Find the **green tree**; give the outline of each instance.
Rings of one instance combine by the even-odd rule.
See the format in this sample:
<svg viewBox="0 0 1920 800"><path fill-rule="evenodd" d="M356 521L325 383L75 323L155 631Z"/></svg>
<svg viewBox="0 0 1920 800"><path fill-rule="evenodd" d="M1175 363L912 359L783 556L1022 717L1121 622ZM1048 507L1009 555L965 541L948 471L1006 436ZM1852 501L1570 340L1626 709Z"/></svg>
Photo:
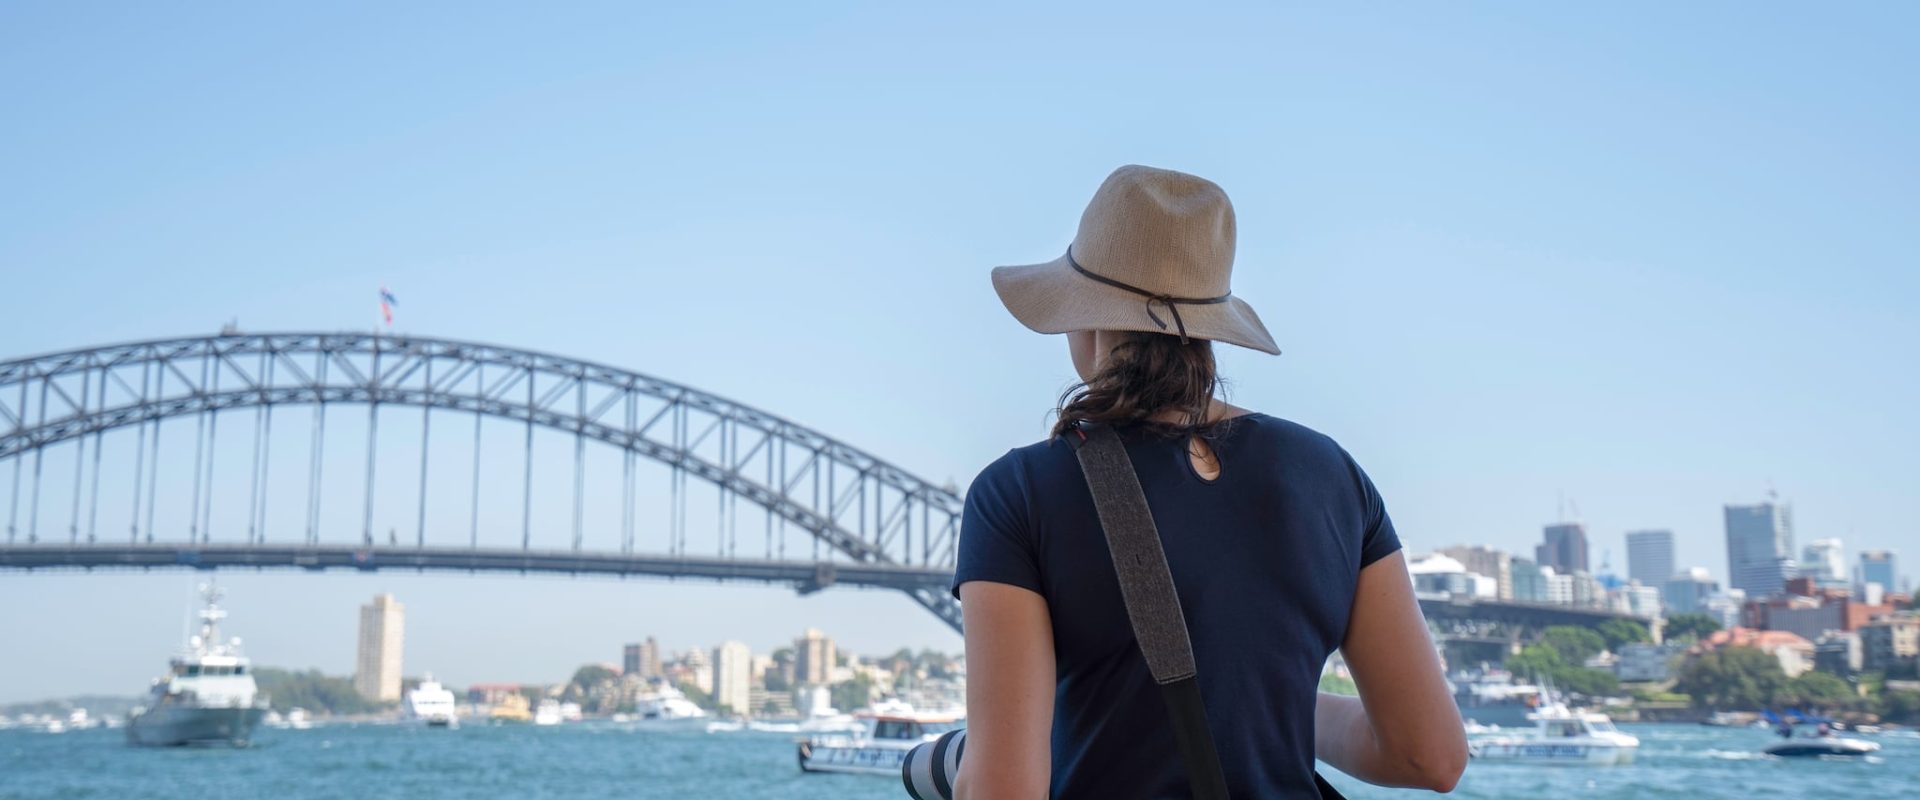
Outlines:
<svg viewBox="0 0 1920 800"><path fill-rule="evenodd" d="M850 680L833 685L830 689L831 702L841 711L851 711L865 707L871 702L873 683L866 673L856 675Z"/></svg>
<svg viewBox="0 0 1920 800"><path fill-rule="evenodd" d="M1651 635L1647 626L1637 621L1620 618L1614 618L1601 623L1595 629L1605 642L1607 650L1618 652L1624 644L1651 642Z"/></svg>
<svg viewBox="0 0 1920 800"><path fill-rule="evenodd" d="M1889 720L1910 724L1920 723L1920 692L1910 691L1894 691L1883 694L1882 716Z"/></svg>
<svg viewBox="0 0 1920 800"><path fill-rule="evenodd" d="M260 691L267 695L273 710L284 712L296 707L327 714L353 714L370 712L392 705L368 701L357 692L348 678L328 676L315 669L300 671L261 667L254 670L255 679Z"/></svg>
<svg viewBox="0 0 1920 800"><path fill-rule="evenodd" d="M1554 650L1567 665L1582 666L1586 660L1606 649L1607 642L1601 635L1592 630L1575 626L1550 626L1543 631L1539 640L1539 644Z"/></svg>
<svg viewBox="0 0 1920 800"><path fill-rule="evenodd" d="M1618 679L1608 671L1587 668L1578 662L1569 662L1560 651L1544 643L1526 646L1520 653L1508 658L1505 663L1506 668L1520 675L1530 676L1533 680L1551 683L1556 689L1587 696L1603 696L1615 694L1619 691Z"/></svg>
<svg viewBox="0 0 1920 800"><path fill-rule="evenodd" d="M1844 680L1828 673L1810 671L1787 681L1774 693L1773 702L1782 707L1827 710L1841 710L1857 704L1860 699L1853 687Z"/></svg>
<svg viewBox="0 0 1920 800"><path fill-rule="evenodd" d="M1674 690L1691 696L1696 707L1719 710L1753 710L1765 707L1788 681L1777 659L1755 648L1743 647L1727 647L1691 656L1681 667Z"/></svg>
<svg viewBox="0 0 1920 800"><path fill-rule="evenodd" d="M1342 677L1331 672L1323 672L1319 681L1318 691L1336 695L1349 696L1358 696L1357 687L1351 679Z"/></svg>
<svg viewBox="0 0 1920 800"><path fill-rule="evenodd" d="M1722 628L1719 621L1705 613L1685 613L1669 617L1665 625L1664 634L1666 641L1691 641L1703 638Z"/></svg>
<svg viewBox="0 0 1920 800"><path fill-rule="evenodd" d="M686 699L703 709L711 711L716 709L714 699L710 693L701 689L691 681L679 681L675 688L685 695Z"/></svg>

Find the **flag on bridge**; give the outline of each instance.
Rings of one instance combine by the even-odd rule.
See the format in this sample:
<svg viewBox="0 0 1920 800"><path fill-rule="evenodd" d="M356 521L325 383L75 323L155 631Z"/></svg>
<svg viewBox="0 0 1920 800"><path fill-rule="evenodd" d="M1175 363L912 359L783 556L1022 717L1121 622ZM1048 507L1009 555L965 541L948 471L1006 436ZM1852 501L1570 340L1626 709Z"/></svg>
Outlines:
<svg viewBox="0 0 1920 800"><path fill-rule="evenodd" d="M384 286L379 289L380 306L385 322L388 327L392 326L393 319L392 308L398 304L393 294Z"/></svg>

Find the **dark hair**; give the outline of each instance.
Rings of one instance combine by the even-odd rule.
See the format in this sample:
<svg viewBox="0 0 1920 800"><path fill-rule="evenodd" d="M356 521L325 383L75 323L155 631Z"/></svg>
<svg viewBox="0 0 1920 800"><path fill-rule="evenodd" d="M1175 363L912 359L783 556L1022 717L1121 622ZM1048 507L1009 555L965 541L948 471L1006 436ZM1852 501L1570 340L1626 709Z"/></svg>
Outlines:
<svg viewBox="0 0 1920 800"><path fill-rule="evenodd" d="M1191 434L1206 428L1207 416L1219 380L1210 341L1191 339L1184 343L1177 337L1158 333L1124 332L1122 340L1107 353L1097 373L1088 381L1077 384L1062 394L1052 435L1065 435L1083 421L1118 426L1141 423L1166 435ZM1149 418L1168 409L1180 412L1180 421L1170 423Z"/></svg>

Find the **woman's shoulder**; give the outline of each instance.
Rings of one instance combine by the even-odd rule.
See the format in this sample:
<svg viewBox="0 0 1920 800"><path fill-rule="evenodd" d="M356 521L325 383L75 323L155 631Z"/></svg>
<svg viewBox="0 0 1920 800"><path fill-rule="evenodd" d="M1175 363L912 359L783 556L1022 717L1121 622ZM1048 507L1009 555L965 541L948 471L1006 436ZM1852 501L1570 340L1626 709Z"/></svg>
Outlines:
<svg viewBox="0 0 1920 800"><path fill-rule="evenodd" d="M1240 429L1229 433L1231 437L1244 436L1281 449L1286 453L1309 457L1325 457L1346 458L1346 452L1331 436L1297 422L1261 412L1254 412L1231 419L1228 423Z"/></svg>

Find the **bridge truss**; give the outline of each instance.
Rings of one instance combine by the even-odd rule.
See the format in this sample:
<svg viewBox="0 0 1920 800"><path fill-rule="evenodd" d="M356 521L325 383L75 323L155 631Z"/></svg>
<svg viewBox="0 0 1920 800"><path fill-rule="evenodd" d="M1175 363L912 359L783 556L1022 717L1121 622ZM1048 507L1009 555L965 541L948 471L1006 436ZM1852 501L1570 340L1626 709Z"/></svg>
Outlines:
<svg viewBox="0 0 1920 800"><path fill-rule="evenodd" d="M901 590L958 631L960 607L948 594L962 498L864 451L772 414L686 386L615 367L533 351L437 338L350 333L267 333L178 338L88 348L0 362L0 470L11 464L7 532L0 568L345 567L643 575L779 582L810 592L838 583ZM520 426L519 547L482 540L482 500L493 506L507 500L482 488L482 447L500 436L483 437L483 422ZM536 540L534 477L551 464L536 463L535 431L571 438L571 536L564 541ZM273 474L276 412L284 429L289 414L305 411L304 516L291 530L272 523ZM325 428L345 408L364 409L366 467L340 490ZM174 448L190 421L193 454L186 526L156 516L163 496L177 506L175 492L162 486L162 437ZM588 489L589 444L613 448L619 460L618 522L610 531L588 522L613 497ZM382 472L380 423L417 408L418 464ZM472 463L452 466L472 478L463 498L432 482L434 436L472 438ZM220 434L247 440L245 524L214 514L216 503L238 502L231 487L216 478L216 459L235 450ZM413 495L411 543L394 526L376 525L376 500L389 493ZM340 493L358 490L359 526L339 524ZM102 498L102 463L110 449L113 463L132 472L107 481L109 497ZM714 505L690 514L688 497L696 486L713 494ZM639 485L642 467L664 467L665 487ZM43 490L58 480L62 503L42 503ZM660 496L665 509L640 507L641 496ZM789 532L805 539L789 550Z"/></svg>

